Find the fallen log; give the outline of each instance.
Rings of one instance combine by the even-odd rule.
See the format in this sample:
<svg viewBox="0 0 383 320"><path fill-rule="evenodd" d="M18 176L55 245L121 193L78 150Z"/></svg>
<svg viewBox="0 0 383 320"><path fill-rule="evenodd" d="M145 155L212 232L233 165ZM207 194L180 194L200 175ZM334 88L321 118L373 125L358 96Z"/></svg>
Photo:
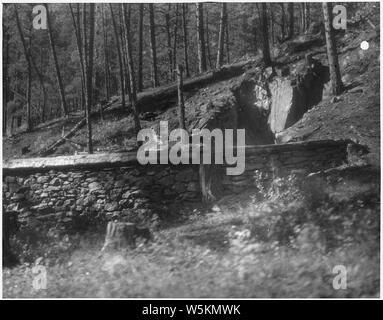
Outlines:
<svg viewBox="0 0 383 320"><path fill-rule="evenodd" d="M149 112L166 109L169 105L176 104L178 100L178 90L177 83L176 83L142 92L137 95L137 105L139 109L139 112ZM221 69L208 72L190 79L185 79L183 83L183 90L186 92L190 92L201 88L212 83L229 79L243 74L250 65L255 65L258 61L252 60L253 61L242 62L228 66L223 66ZM117 107L115 106L105 111L108 112L120 108L120 102Z"/></svg>
<svg viewBox="0 0 383 320"><path fill-rule="evenodd" d="M78 122L73 128L73 129L69 131L66 135L62 137L54 143L39 152L38 151L38 155L43 156L47 156L51 154L56 151L57 147L58 147L63 144L69 139L80 129L86 124L86 118L84 118Z"/></svg>
<svg viewBox="0 0 383 320"><path fill-rule="evenodd" d="M137 106L140 113L166 109L171 105L176 104L178 97L178 88L176 83L139 93L137 97ZM214 70L185 81L183 87L184 91L193 91L214 82L226 80L241 75L250 66L256 64L255 60L242 62L228 66L224 66L218 70ZM55 152L57 148L64 143L86 124L86 118L84 118L78 122L71 131L57 141L41 151L37 152L37 156L47 156ZM107 113L123 112L129 113L131 109L129 103L127 108L122 108L120 101L116 103L109 103L102 107L104 114ZM100 116L100 110L91 113L92 118Z"/></svg>

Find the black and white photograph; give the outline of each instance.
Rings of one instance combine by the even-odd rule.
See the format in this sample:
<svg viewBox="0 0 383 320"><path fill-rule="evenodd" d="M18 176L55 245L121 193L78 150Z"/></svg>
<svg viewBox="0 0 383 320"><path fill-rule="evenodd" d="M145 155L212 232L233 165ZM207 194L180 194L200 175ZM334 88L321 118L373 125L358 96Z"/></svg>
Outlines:
<svg viewBox="0 0 383 320"><path fill-rule="evenodd" d="M380 148L380 2L191 2L81 2L23 3L19 1L1 1L2 25L2 294L3 299L311 299L380 299L380 228L381 163ZM152 316L200 315L212 310L187 306L182 310L148 305L141 314ZM227 300L215 314L239 314L238 306Z"/></svg>

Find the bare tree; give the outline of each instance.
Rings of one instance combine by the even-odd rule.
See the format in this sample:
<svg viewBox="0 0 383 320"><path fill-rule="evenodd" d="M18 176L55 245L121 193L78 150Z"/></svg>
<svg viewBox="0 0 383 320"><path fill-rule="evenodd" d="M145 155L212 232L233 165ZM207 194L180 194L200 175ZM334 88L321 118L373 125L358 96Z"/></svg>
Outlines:
<svg viewBox="0 0 383 320"><path fill-rule="evenodd" d="M171 40L170 21L171 4L169 2L168 6L168 10L165 13L165 24L167 39L167 43L168 61L169 73L168 77L169 81L173 76L173 57Z"/></svg>
<svg viewBox="0 0 383 320"><path fill-rule="evenodd" d="M177 81L178 92L178 96L179 116L179 127L182 129L186 129L185 120L185 110L183 92L183 69L181 65L178 65L177 70L177 77L178 83Z"/></svg>
<svg viewBox="0 0 383 320"><path fill-rule="evenodd" d="M89 41L86 47L83 57L85 67L86 101L86 116L88 139L88 151L91 155L93 152L92 132L91 119L91 109L93 101L93 64L94 46L95 24L95 4L90 2L89 7ZM84 11L86 15L86 4L84 4ZM84 38L84 42L88 41L86 35ZM84 31L86 31L86 25L84 25ZM86 22L86 19L83 20Z"/></svg>
<svg viewBox="0 0 383 320"><path fill-rule="evenodd" d="M15 3L14 6L16 21L17 27L22 44L25 58L27 62L27 96L26 101L27 105L27 130L30 130L31 128L30 110L31 106L31 96L30 92L31 86L31 65L30 52L28 47L27 46L23 32L18 12L17 6Z"/></svg>
<svg viewBox="0 0 383 320"><path fill-rule="evenodd" d="M186 77L190 77L189 65L188 60L188 41L187 22L187 8L188 8L186 3L183 3L182 6L182 16L183 28L183 32L184 52L184 59L185 65Z"/></svg>
<svg viewBox="0 0 383 320"><path fill-rule="evenodd" d="M85 109L85 69L83 57L82 38L81 34L80 13L80 4L77 4L77 11L76 16L73 9L73 8L71 4L69 4L70 12L71 12L72 20L75 32L77 47L79 55L80 61L81 72L82 96L82 103L84 104L83 108Z"/></svg>
<svg viewBox="0 0 383 320"><path fill-rule="evenodd" d="M223 2L221 7L220 24L219 34L218 45L216 67L218 70L221 66L223 61L224 41L225 35L225 31L227 20L227 3Z"/></svg>
<svg viewBox="0 0 383 320"><path fill-rule="evenodd" d="M323 2L322 5L324 18L325 32L326 37L327 53L330 71L330 75L332 94L334 95L338 95L342 92L343 88L338 60L336 44L334 33L332 26L332 7L331 3Z"/></svg>
<svg viewBox="0 0 383 320"><path fill-rule="evenodd" d="M225 27L226 33L225 41L226 43L226 57L227 63L230 63L230 58L229 45L230 47L229 38L229 21L227 18L226 23L226 29Z"/></svg>
<svg viewBox="0 0 383 320"><path fill-rule="evenodd" d="M309 29L311 21L310 16L310 3L305 3L305 13L304 11L305 19L305 31Z"/></svg>
<svg viewBox="0 0 383 320"><path fill-rule="evenodd" d="M173 70L176 70L177 66L177 56L178 38L178 23L179 5L177 2L176 7L175 16L175 20L173 32L174 36L173 43L173 62L172 60L173 66ZM172 78L175 79L175 75L173 71L172 76Z"/></svg>
<svg viewBox="0 0 383 320"><path fill-rule="evenodd" d="M206 10L206 21L205 25L206 35L206 46L207 60L209 64L210 69L211 68L213 67L211 55L210 44L210 38L209 23L209 19L208 10Z"/></svg>
<svg viewBox="0 0 383 320"><path fill-rule="evenodd" d="M104 55L104 66L105 70L104 72L105 92L106 100L110 100L110 69L109 65L108 44L108 35L106 31L106 26L104 4L101 4L102 19L103 35Z"/></svg>
<svg viewBox="0 0 383 320"><path fill-rule="evenodd" d="M280 3L281 11L281 25L280 23L281 31L281 39L282 41L285 37L285 16L284 3L282 2Z"/></svg>
<svg viewBox="0 0 383 320"><path fill-rule="evenodd" d="M270 66L271 64L270 51L269 42L268 27L267 8L266 3L262 3L261 6L261 13L262 21L261 19L262 25L262 41L263 45L262 48L263 56L263 60L266 66Z"/></svg>
<svg viewBox="0 0 383 320"><path fill-rule="evenodd" d="M135 78L134 64L133 61L131 41L130 34L130 21L128 15L127 4L120 4L123 8L123 16L125 32L124 31L125 36L126 50L128 67L129 71L130 81L130 98L132 109L134 119L135 129L136 135L141 129L140 122L137 107L137 96Z"/></svg>
<svg viewBox="0 0 383 320"><path fill-rule="evenodd" d="M3 135L5 135L7 131L7 105L9 98L9 82L8 78L9 58L9 43L10 39L9 28L4 23L4 19L2 24L3 28L3 55L4 59L3 64L3 115Z"/></svg>
<svg viewBox="0 0 383 320"><path fill-rule="evenodd" d="M289 39L293 37L294 35L294 3L288 3L288 7L289 21L289 30L288 37Z"/></svg>
<svg viewBox="0 0 383 320"><path fill-rule="evenodd" d="M144 4L140 2L139 7L139 19L138 40L138 74L137 89L140 93L143 89L143 74L142 70L143 64L143 29L144 9Z"/></svg>
<svg viewBox="0 0 383 320"><path fill-rule="evenodd" d="M154 7L153 3L149 3L149 14L150 34L151 51L152 59L152 78L153 86L155 87L159 86L158 74L157 67L157 63L156 42L155 30L154 13Z"/></svg>
<svg viewBox="0 0 383 320"><path fill-rule="evenodd" d="M112 3L109 3L111 13L111 17L113 25L117 50L118 59L120 72L120 84L121 92L122 106L124 109L126 105L125 98L125 94L124 73L124 69L122 57L120 42L118 33L118 29L113 9Z"/></svg>
<svg viewBox="0 0 383 320"><path fill-rule="evenodd" d="M201 73L207 71L206 62L205 43L204 36L203 9L203 4L201 3L197 3L196 5L196 9L197 31L197 42L198 50L199 72Z"/></svg>
<svg viewBox="0 0 383 320"><path fill-rule="evenodd" d="M67 116L68 112L67 111L67 107L66 103L65 96L64 88L60 71L55 45L50 18L48 6L45 2L44 6L46 7L47 21L47 26L52 55L53 57L56 73L56 77L59 89L61 104L62 112L64 116Z"/></svg>

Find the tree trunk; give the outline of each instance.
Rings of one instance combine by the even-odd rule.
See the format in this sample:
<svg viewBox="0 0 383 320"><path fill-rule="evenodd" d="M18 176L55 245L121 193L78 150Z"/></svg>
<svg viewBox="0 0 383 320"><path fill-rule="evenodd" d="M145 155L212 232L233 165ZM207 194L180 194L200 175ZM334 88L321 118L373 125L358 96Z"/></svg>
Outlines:
<svg viewBox="0 0 383 320"><path fill-rule="evenodd" d="M306 32L309 28L311 22L310 19L310 3L305 3L305 13L304 11L305 19L305 30Z"/></svg>
<svg viewBox="0 0 383 320"><path fill-rule="evenodd" d="M128 66L130 79L130 98L132 109L134 120L135 130L136 136L141 129L138 111L137 108L137 96L135 78L132 50L130 35L130 19L128 19L127 4L120 4L123 8L123 16L125 31L125 35L126 49Z"/></svg>
<svg viewBox="0 0 383 320"><path fill-rule="evenodd" d="M275 25L274 16L273 8L271 6L273 4L270 4L270 19L271 33L271 40L273 45L275 43L275 39L274 26Z"/></svg>
<svg viewBox="0 0 383 320"><path fill-rule="evenodd" d="M110 75L109 67L108 46L108 41L106 29L106 25L104 8L104 4L101 4L102 16L103 37L104 51L104 66L105 70L104 72L105 92L106 100L109 101L110 99L110 87L109 83Z"/></svg>
<svg viewBox="0 0 383 320"><path fill-rule="evenodd" d="M41 92L43 96L43 103L39 109L40 109L41 113L41 122L45 122L46 114L45 115L46 105L46 91L45 89L43 80L41 78L40 83ZM40 51L40 74L42 75L44 72L43 65L44 67L43 56L43 49L41 46Z"/></svg>
<svg viewBox="0 0 383 320"><path fill-rule="evenodd" d="M27 130L31 130L30 111L30 89L31 73L31 69L30 52L25 41L25 40L19 16L17 6L18 5L14 4L15 14L17 27L22 44L25 58L27 62L27 96L26 100L27 106ZM13 119L12 121L12 128L13 126Z"/></svg>
<svg viewBox="0 0 383 320"><path fill-rule="evenodd" d="M204 33L203 12L203 4L201 3L197 3L196 5L196 9L197 31L197 38L198 54L199 68L199 72L202 73L206 71L207 70L206 63L205 42L204 37Z"/></svg>
<svg viewBox="0 0 383 320"><path fill-rule="evenodd" d="M3 22L3 43L4 53L3 74L3 136L5 136L7 131L7 105L9 98L9 82L8 77L9 55L9 44L10 36L8 32L8 27L6 27Z"/></svg>
<svg viewBox="0 0 383 320"><path fill-rule="evenodd" d="M177 66L177 53L178 35L178 20L179 4L176 4L175 18L175 22L173 31L174 35L173 44L173 70L176 70ZM172 77L173 81L175 79L175 75L173 71Z"/></svg>
<svg viewBox="0 0 383 320"><path fill-rule="evenodd" d="M80 14L80 7L78 3L77 6L77 13L76 18L71 4L69 4L69 6L75 31L76 40L78 52L79 53L81 72L82 101L84 104L85 100L85 69L83 57L82 39L81 35ZM85 109L85 106L83 106L83 109Z"/></svg>
<svg viewBox="0 0 383 320"><path fill-rule="evenodd" d="M143 89L143 74L142 70L143 64L143 28L144 8L144 4L140 2L139 7L139 20L138 41L138 79L137 84L138 88L137 88L140 93Z"/></svg>
<svg viewBox="0 0 383 320"><path fill-rule="evenodd" d="M95 4L90 2L89 7L90 7L89 14L89 40L88 49L89 51L84 54L88 57L87 62L86 77L86 113L87 121L88 143L88 151L91 155L93 152L92 132L91 121L91 109L93 101L93 56L94 46L95 24Z"/></svg>
<svg viewBox="0 0 383 320"><path fill-rule="evenodd" d="M126 47L127 47L125 39L125 29L123 25L123 11L121 6L119 4L118 8L119 16L119 32L121 44L121 49L123 64L124 75L125 91L128 95L130 103L131 101L131 91L130 78L128 69L127 56Z"/></svg>
<svg viewBox="0 0 383 320"><path fill-rule="evenodd" d="M54 39L52 31L52 28L49 15L48 4L44 4L45 8L46 8L47 20L47 24L49 39L50 44L53 58L56 72L56 77L59 89L61 104L62 112L64 116L67 116L67 108L66 104L64 88L62 80L58 61L55 46Z"/></svg>
<svg viewBox="0 0 383 320"><path fill-rule="evenodd" d="M229 44L229 24L227 19L226 21L226 26L225 31L226 29L226 35L225 39L226 43L226 59L228 64L230 63L230 59Z"/></svg>
<svg viewBox="0 0 383 320"><path fill-rule="evenodd" d="M168 63L169 73L168 78L169 82L172 78L173 76L173 64L172 49L171 40L170 23L170 19L171 5L169 2L167 11L165 14L165 24L167 40Z"/></svg>
<svg viewBox="0 0 383 320"><path fill-rule="evenodd" d="M288 7L289 21L289 31L288 38L291 39L294 35L294 3L288 3Z"/></svg>
<svg viewBox="0 0 383 320"><path fill-rule="evenodd" d="M222 3L220 19L220 27L219 32L218 47L217 56L216 67L218 70L221 66L223 61L224 41L225 35L225 31L227 16L227 5L226 3Z"/></svg>
<svg viewBox="0 0 383 320"><path fill-rule="evenodd" d="M282 3L284 2L280 3L281 11L281 40L283 41L285 37L285 18L284 3Z"/></svg>
<svg viewBox="0 0 383 320"><path fill-rule="evenodd" d="M31 114L31 100L32 80L32 73L30 59L27 59L27 70L28 74L27 81L27 128L28 132L32 127ZM29 44L28 55L29 57L31 53L30 51L32 39L30 35L29 40Z"/></svg>
<svg viewBox="0 0 383 320"><path fill-rule="evenodd" d="M184 52L184 60L186 73L186 77L190 77L189 65L188 60L188 45L187 26L187 4L183 3L185 4L182 4L182 16L183 28L183 32Z"/></svg>
<svg viewBox="0 0 383 320"><path fill-rule="evenodd" d="M261 15L262 19L262 40L263 44L262 48L263 54L263 60L266 66L270 66L271 64L270 51L268 35L268 25L267 12L267 8L266 3L262 3L261 5L262 11Z"/></svg>
<svg viewBox="0 0 383 320"><path fill-rule="evenodd" d="M184 104L183 87L183 77L182 72L183 74L183 69L181 65L178 65L177 72L177 77L178 83L177 81L178 87L177 85L178 92L178 96L179 116L179 127L182 129L186 129L185 120L185 108Z"/></svg>
<svg viewBox="0 0 383 320"><path fill-rule="evenodd" d="M153 3L149 3L149 14L150 34L151 51L152 59L152 82L154 87L160 86L159 85L158 75L157 68L157 64L156 43L155 29L154 14L154 7Z"/></svg>
<svg viewBox="0 0 383 320"><path fill-rule="evenodd" d="M210 44L210 40L209 23L208 10L206 10L206 22L205 26L206 32L206 45L207 57L207 61L209 62L209 66L211 70L213 67L211 56Z"/></svg>
<svg viewBox="0 0 383 320"><path fill-rule="evenodd" d="M337 52L336 43L332 26L332 7L331 3L323 2L322 5L324 17L325 33L326 37L327 53L330 71L330 75L332 94L334 95L338 95L343 91L343 86L341 78Z"/></svg>
<svg viewBox="0 0 383 320"><path fill-rule="evenodd" d="M125 98L125 93L124 74L124 70L122 56L119 38L117 25L114 14L112 5L113 4L109 3L114 31L117 50L118 59L120 72L120 84L121 92L122 108L126 107Z"/></svg>

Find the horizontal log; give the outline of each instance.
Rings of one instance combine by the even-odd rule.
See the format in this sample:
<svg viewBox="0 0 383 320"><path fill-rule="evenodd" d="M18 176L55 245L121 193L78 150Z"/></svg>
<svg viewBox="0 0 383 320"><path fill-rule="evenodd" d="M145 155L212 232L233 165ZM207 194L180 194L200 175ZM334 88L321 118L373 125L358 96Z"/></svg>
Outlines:
<svg viewBox="0 0 383 320"><path fill-rule="evenodd" d="M3 176L33 171L38 172L48 170L99 168L118 167L122 167L127 165L138 164L136 152L122 152L120 153L101 153L51 157L28 158L18 159L9 159L3 163ZM269 145L247 146L240 148L245 148L246 157L251 156L258 157L282 153L290 150L311 149L313 150L323 148L323 146L331 146L335 148L342 148L346 153L347 144L351 141L345 140L336 141L330 140L322 141L309 141L275 145ZM189 164L196 164L196 154L189 154ZM158 151L156 154L157 163L159 164L160 154ZM248 167L252 167L252 162L248 161ZM338 156L333 160L339 160ZM204 157L200 156L201 162ZM292 158L294 163L297 159Z"/></svg>

